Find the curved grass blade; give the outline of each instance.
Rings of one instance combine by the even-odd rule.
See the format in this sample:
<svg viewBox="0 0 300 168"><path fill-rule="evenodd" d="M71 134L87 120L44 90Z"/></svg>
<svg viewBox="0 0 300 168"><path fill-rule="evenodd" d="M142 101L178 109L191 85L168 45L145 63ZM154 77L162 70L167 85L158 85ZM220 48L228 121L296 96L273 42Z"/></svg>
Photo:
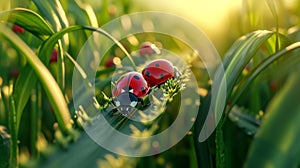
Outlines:
<svg viewBox="0 0 300 168"><path fill-rule="evenodd" d="M113 41L126 55L130 61L134 69L136 70L136 66L130 55L121 43L108 33L102 29L100 28L96 28L88 26L83 26L75 25L64 29L59 32L56 33L49 38L42 46L39 52L40 52L47 56L51 55L51 53L52 49L59 39L63 37L65 34L70 33L75 31L84 30L88 30L97 32L105 36Z"/></svg>
<svg viewBox="0 0 300 168"><path fill-rule="evenodd" d="M261 64L256 67L252 72L250 72L249 76L243 79L240 84L238 88L237 87L237 92L234 93L232 97L232 104L235 104L243 93L244 93L249 86L260 73L264 70L271 64L275 61L284 56L285 56L294 50L300 48L300 42L297 42L289 46L284 49L277 52L261 62Z"/></svg>
<svg viewBox="0 0 300 168"><path fill-rule="evenodd" d="M16 107L18 124L19 124L23 109L25 106L30 96L30 92L33 88L34 87L37 80L35 72L33 71L31 66L27 65L22 71L19 77L16 82L15 89L15 93L14 91L16 102ZM38 55L44 64L47 65L49 64L49 61L52 50L57 42L66 34L72 32L81 30L85 30L87 29L93 31L97 31L107 36L110 38L119 45L124 52L128 52L125 49L117 40L110 36L104 31L100 29L94 28L91 27L87 28L80 26L71 26L53 35L46 40L39 49L38 51Z"/></svg>
<svg viewBox="0 0 300 168"><path fill-rule="evenodd" d="M59 0L43 1L45 0L33 0L34 3L37 7L41 13L43 17L44 17L49 21L53 28L56 32L61 30L69 26L68 20L61 4ZM64 36L62 40L62 44L63 48L67 48L69 44L69 39L67 35L65 36Z"/></svg>
<svg viewBox="0 0 300 168"><path fill-rule="evenodd" d="M17 8L11 10L0 12L0 21L9 22L16 24L22 27L28 31L42 39L46 39L46 37L52 35L54 32L51 28L49 24L38 14L33 11L23 8Z"/></svg>
<svg viewBox="0 0 300 168"><path fill-rule="evenodd" d="M91 6L91 5L84 3L80 1L70 1L68 8L68 11L74 14L75 16L77 26L78 25L82 25L95 27L99 27L99 26L96 15L94 12L94 11Z"/></svg>
<svg viewBox="0 0 300 168"><path fill-rule="evenodd" d="M41 13L43 17L45 17L50 23L55 31L58 31L69 26L69 24L65 13L59 1L57 0L48 1L38 0L33 0L34 3L37 7Z"/></svg>
<svg viewBox="0 0 300 168"><path fill-rule="evenodd" d="M269 31L256 31L249 34L251 35L247 38L242 40L242 45L237 48L233 47L234 48L230 48L229 53L231 49L232 50L236 51L229 64L228 67L225 67L225 73L227 80L227 94L230 95L235 84L245 66L246 66L251 59L256 53L262 44L269 38L273 35L273 32Z"/></svg>
<svg viewBox="0 0 300 168"><path fill-rule="evenodd" d="M227 100L228 100L237 81L244 68L255 54L258 50L261 45L269 38L274 34L270 31L263 31L261 30L259 31L252 32L240 38L229 50L225 56L224 61L225 72L225 76L220 76L221 73L216 72L213 82L219 84L215 86L218 90L211 94L217 95L215 100L212 100L211 105L213 107L209 112L203 127L199 136L199 141L202 142L207 139L209 135L213 132L217 124L220 120L225 106L223 103L220 103L223 97L227 95Z"/></svg>
<svg viewBox="0 0 300 168"><path fill-rule="evenodd" d="M245 36L240 38L238 42L233 45L229 50L225 57L230 57L225 60L225 75L221 76L222 73L218 72L223 69L218 69L214 78L213 82L218 84L214 86L216 87L216 91L213 90L212 94L216 94L216 99L211 101L211 111L209 111L208 115L200 133L199 137L199 141L202 142L210 136L216 127L216 155L217 167L222 167L225 162L224 152L225 148L225 143L224 143L222 127L226 118L221 119L222 118L225 107L226 107L222 100L225 96L227 100L228 100L244 68L256 53L262 44L269 38L274 34L270 31L259 31L251 32ZM222 122L218 125L220 119Z"/></svg>
<svg viewBox="0 0 300 168"><path fill-rule="evenodd" d="M39 10L46 19L50 22L53 27L54 31L59 31L69 26L68 20L66 16L65 12L59 0L43 1L45 0L33 0L33 1ZM67 34L58 42L59 49L58 47L59 54L58 61L57 60L58 68L57 81L61 89L64 90L65 86L65 64L63 54L63 49L64 49L68 48L69 44L69 38Z"/></svg>
<svg viewBox="0 0 300 168"><path fill-rule="evenodd" d="M52 105L59 125L62 131L67 134L69 131L71 127L69 110L68 110L66 102L63 95L56 82L49 71L48 70L45 66L30 48L15 34L12 31L5 27L1 25L0 27L1 33L4 37L5 38L10 42L24 55L39 79ZM21 115L17 113L17 117L21 117ZM17 118L17 122L20 122L20 118ZM18 111L16 112L20 112L22 111ZM19 125L19 123L16 124Z"/></svg>
<svg viewBox="0 0 300 168"><path fill-rule="evenodd" d="M300 150L298 145L300 137L300 133L299 129L300 125L300 109L299 98L300 92L299 88L300 82L299 70L293 73L284 87L278 95L272 100L267 109L265 118L262 124L250 149L245 167L295 167L299 166L299 160Z"/></svg>
<svg viewBox="0 0 300 168"><path fill-rule="evenodd" d="M268 7L269 7L274 19L276 28L276 38L275 51L278 51L279 49L279 28L278 13L276 7L275 1L273 0L266 0Z"/></svg>

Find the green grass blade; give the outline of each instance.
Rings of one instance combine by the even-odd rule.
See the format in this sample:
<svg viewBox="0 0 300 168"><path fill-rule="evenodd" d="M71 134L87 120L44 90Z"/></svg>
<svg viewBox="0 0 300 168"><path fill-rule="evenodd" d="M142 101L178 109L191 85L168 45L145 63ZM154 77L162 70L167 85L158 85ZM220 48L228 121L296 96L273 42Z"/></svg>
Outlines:
<svg viewBox="0 0 300 168"><path fill-rule="evenodd" d="M22 70L15 84L14 95L16 107L17 117L17 127L18 129L23 111L23 110L26 104L27 103L31 93L31 91L34 87L36 82L37 82L37 78L35 73L32 69L30 65L26 65Z"/></svg>
<svg viewBox="0 0 300 168"><path fill-rule="evenodd" d="M17 127L16 118L16 113L14 100L12 95L9 95L9 129L11 137L10 142L10 154L9 163L9 167L12 168L18 167L18 131L16 125ZM10 88L12 89L12 85Z"/></svg>
<svg viewBox="0 0 300 168"><path fill-rule="evenodd" d="M54 31L59 31L69 26L68 20L66 16L65 12L59 0L43 1L45 0L33 0L33 1L43 16L50 22L53 27ZM67 49L69 45L69 38L67 34L58 42L59 48L58 62L57 60L58 67L57 82L62 90L64 90L65 86L65 64L63 54L63 49Z"/></svg>
<svg viewBox="0 0 300 168"><path fill-rule="evenodd" d="M227 67L225 67L225 76L226 77L221 79L221 84L227 82L227 100L231 96L233 89L237 82L237 81L245 67L256 53L262 44L273 35L273 32L269 31L256 31L249 34L244 38L241 39L241 45L235 46L229 49L228 53L234 53L234 55L232 56L226 54L226 56L228 56L232 58L230 62ZM216 109L215 114L215 116L220 116L224 109L220 108L214 108ZM221 96L217 96L216 102L215 104L216 106L220 106L219 100L217 99ZM218 94L219 95L223 94L224 90L220 90L219 89ZM217 120L218 122L218 117Z"/></svg>
<svg viewBox="0 0 300 168"><path fill-rule="evenodd" d="M52 105L59 125L61 129L64 133L68 133L69 129L71 128L70 121L70 117L69 110L68 110L66 102L63 95L56 82L49 71L41 61L29 47L14 33L10 30L4 26L0 25L0 31L2 35L18 49L26 58L29 64L31 65L40 81ZM20 121L20 118L16 120Z"/></svg>
<svg viewBox="0 0 300 168"><path fill-rule="evenodd" d="M209 113L202 129L199 136L199 140L202 141L206 140L208 135L212 135L211 134L222 117L222 115L226 106L222 101L222 100L226 95L228 100L242 72L245 67L256 53L262 44L269 38L274 34L270 31L256 31L248 34L239 39L229 50L225 57L224 65L225 67L225 76L220 76L221 73L216 72L216 75L213 82L217 84L217 90L211 94L216 94L216 99L211 100L211 106L213 107ZM221 167L225 164L224 156L225 144L223 139L222 126L225 120L217 127L216 136L217 152L217 167ZM210 121L213 117L215 126Z"/></svg>
<svg viewBox="0 0 300 168"><path fill-rule="evenodd" d="M96 28L87 26L83 26L75 25L76 26L71 26L60 31L51 36L42 46L39 52L46 56L51 55L51 53L52 49L59 39L63 37L65 34L70 33L75 31L84 30L88 30L92 31L97 32L105 36L113 41L126 55L130 61L134 69L136 70L136 66L130 55L121 43L108 33L102 29L100 28Z"/></svg>
<svg viewBox="0 0 300 168"><path fill-rule="evenodd" d="M299 129L300 125L300 109L299 98L300 92L299 88L300 82L299 70L292 74L290 78L284 87L278 95L272 100L267 109L265 118L262 124L250 149L248 157L246 164L246 167L295 167L299 166L299 158L300 152L299 145L300 133Z"/></svg>
<svg viewBox="0 0 300 168"><path fill-rule="evenodd" d="M227 91L228 95L230 95L235 84L236 84L237 80L245 67L251 59L256 53L262 44L269 38L273 35L273 32L269 31L257 31L250 33L249 37L243 40L242 45L237 48L233 47L234 48L230 48L229 53L232 50L236 51L229 64L228 67L225 67L225 73L227 80L227 87L228 87Z"/></svg>
<svg viewBox="0 0 300 168"><path fill-rule="evenodd" d="M45 19L49 21L53 28L56 32L61 30L64 28L68 27L69 25L66 15L61 4L59 0L43 1L45 0L33 0L34 3L37 7L41 13L41 14ZM67 35L63 37L62 44L65 49L69 44L69 40Z"/></svg>
<svg viewBox="0 0 300 168"><path fill-rule="evenodd" d="M266 0L268 7L269 7L274 19L275 24L276 28L276 41L275 50L278 51L279 49L279 23L277 11L275 1L273 0Z"/></svg>
<svg viewBox="0 0 300 168"><path fill-rule="evenodd" d="M27 9L21 8L18 8L10 10L1 12L0 13L0 21L9 22L14 23L22 27L33 34L43 39L45 39L45 36L48 36L53 34L54 33L49 24L38 14L33 11Z"/></svg>
<svg viewBox="0 0 300 168"><path fill-rule="evenodd" d="M42 95L40 86L38 85L37 84L36 89L33 89L31 96L31 109L30 107L31 113L30 117L31 119L31 123L30 127L31 129L30 138L30 142L32 157L38 158L38 150L37 148L38 136L40 132L41 116L40 117L41 103Z"/></svg>
<svg viewBox="0 0 300 168"><path fill-rule="evenodd" d="M37 80L35 72L32 69L30 65L27 65L22 71L19 77L16 82L15 87L15 97L16 101L17 121L17 127L19 127L19 125L23 110L30 96L30 92L34 87ZM49 58L50 60L51 53L55 45L59 40L61 38L66 34L71 32L89 29L87 30L97 31L106 35L108 34L106 33L100 29L89 27L90 28L85 28L81 26L71 26L57 33L56 33L50 37L44 42L38 52L38 54L40 58L46 65L49 63ZM116 40L113 37L109 36L114 42L118 42L119 46L123 47L124 52L126 51L124 47Z"/></svg>
<svg viewBox="0 0 300 168"><path fill-rule="evenodd" d="M54 31L58 31L69 26L68 21L65 13L59 1L57 0L48 1L38 0L33 0L34 3L37 7L41 13L41 15L47 19L53 27Z"/></svg>
<svg viewBox="0 0 300 168"><path fill-rule="evenodd" d="M278 52L277 52L261 62L261 64L256 67L252 72L250 72L249 76L243 79L240 84L238 88L237 87L237 92L234 93L232 97L232 104L235 104L243 93L246 91L249 86L260 73L267 68L267 67L280 58L287 55L289 53L296 49L300 48L300 42L297 42L293 44Z"/></svg>
<svg viewBox="0 0 300 168"><path fill-rule="evenodd" d="M216 99L212 100L211 104L212 108L208 115L207 120L213 118L215 123L213 124L217 124L221 118L222 114L224 110L225 104L221 102L225 95L228 100L237 81L244 68L255 54L263 43L274 34L270 31L258 31L252 32L240 38L229 50L225 56L224 60L225 76L220 76L221 73L216 72L213 83L217 83L216 87L218 90L211 94L216 94ZM199 140L202 141L206 139L208 135L212 133L215 127L211 126L211 122L206 121L204 125L199 136Z"/></svg>
<svg viewBox="0 0 300 168"><path fill-rule="evenodd" d="M94 11L91 6L91 5L84 3L80 1L70 1L70 3L68 5L68 11L74 14L76 20L76 24L78 25L82 25L95 27L99 27L99 26L96 15L94 12Z"/></svg>

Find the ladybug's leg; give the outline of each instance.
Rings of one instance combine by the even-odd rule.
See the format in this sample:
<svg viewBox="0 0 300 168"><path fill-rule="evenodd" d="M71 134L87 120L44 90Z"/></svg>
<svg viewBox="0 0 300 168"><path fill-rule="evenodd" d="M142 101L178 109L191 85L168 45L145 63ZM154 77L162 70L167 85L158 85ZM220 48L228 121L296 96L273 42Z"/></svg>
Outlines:
<svg viewBox="0 0 300 168"><path fill-rule="evenodd" d="M150 103L148 96L145 100L141 99L139 101L141 105L142 109L147 108L151 105L151 101Z"/></svg>
<svg viewBox="0 0 300 168"><path fill-rule="evenodd" d="M120 116L122 114L116 109L118 108L113 108L110 112L111 115L114 116Z"/></svg>
<svg viewBox="0 0 300 168"><path fill-rule="evenodd" d="M135 112L134 111L128 114L129 119L130 118L135 118L136 116L135 117Z"/></svg>
<svg viewBox="0 0 300 168"><path fill-rule="evenodd" d="M174 66L174 72L175 70L174 76L175 78L179 78L182 74L180 72L177 67Z"/></svg>

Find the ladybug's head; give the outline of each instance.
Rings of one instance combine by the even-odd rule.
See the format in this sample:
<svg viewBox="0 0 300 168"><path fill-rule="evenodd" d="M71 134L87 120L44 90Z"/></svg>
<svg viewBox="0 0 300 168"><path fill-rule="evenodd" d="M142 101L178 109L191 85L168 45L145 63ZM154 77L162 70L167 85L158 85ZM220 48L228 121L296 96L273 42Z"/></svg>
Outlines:
<svg viewBox="0 0 300 168"><path fill-rule="evenodd" d="M125 116L127 116L131 114L133 112L139 101L139 98L133 94L129 92L125 92L121 94L113 100L114 104L117 108L120 113Z"/></svg>

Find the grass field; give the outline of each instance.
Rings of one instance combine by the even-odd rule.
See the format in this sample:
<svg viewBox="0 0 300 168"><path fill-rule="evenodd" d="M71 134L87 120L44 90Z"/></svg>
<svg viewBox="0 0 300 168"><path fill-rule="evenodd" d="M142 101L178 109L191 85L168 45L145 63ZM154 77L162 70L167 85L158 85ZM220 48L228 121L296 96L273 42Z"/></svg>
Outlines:
<svg viewBox="0 0 300 168"><path fill-rule="evenodd" d="M0 99L0 167L117 167L192 167L252 167L300 167L299 129L300 125L300 49L300 1L275 0L211 1L151 1L129 0L115 1L111 0L51 1L34 0L14 1L0 0ZM149 62L158 59L169 60L176 68L173 77L158 86L153 86L145 97L140 96L136 107L137 113L125 117L117 106L114 89L118 89L118 81L121 75L129 71L141 72ZM148 13L144 12L152 10L169 13ZM154 138L171 129L171 133Z"/></svg>

